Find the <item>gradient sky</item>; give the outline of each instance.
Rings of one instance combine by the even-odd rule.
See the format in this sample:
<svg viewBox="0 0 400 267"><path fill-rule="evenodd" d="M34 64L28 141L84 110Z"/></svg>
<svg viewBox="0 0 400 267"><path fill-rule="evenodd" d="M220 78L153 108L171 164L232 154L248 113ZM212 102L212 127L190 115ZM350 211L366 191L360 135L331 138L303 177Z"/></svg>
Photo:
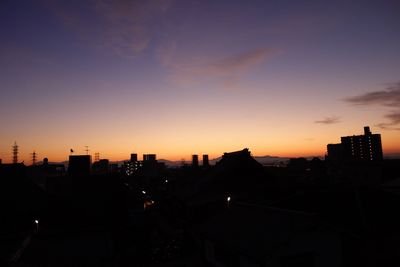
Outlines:
<svg viewBox="0 0 400 267"><path fill-rule="evenodd" d="M20 159L30 163L29 154L35 149L40 158L47 157L52 161L66 160L72 147L78 153L83 153L87 144L92 154L99 152L102 158L116 160L127 159L130 153L156 153L158 157L174 160L189 159L191 154L208 153L211 157L247 147L256 155L296 156L325 155L326 144L340 142L340 136L363 133L363 126L370 125L372 132L381 133L385 153L400 153L400 1L283 1L161 0L123 1L99 0L77 1L50 1L1 0L0 5L0 157L5 162L11 162L11 146L16 140L20 147Z"/></svg>

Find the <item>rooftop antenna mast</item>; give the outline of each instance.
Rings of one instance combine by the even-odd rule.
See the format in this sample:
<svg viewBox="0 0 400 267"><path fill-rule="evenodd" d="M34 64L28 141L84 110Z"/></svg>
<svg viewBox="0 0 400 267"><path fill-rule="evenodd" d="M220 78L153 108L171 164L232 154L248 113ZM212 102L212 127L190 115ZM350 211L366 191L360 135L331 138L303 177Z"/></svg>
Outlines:
<svg viewBox="0 0 400 267"><path fill-rule="evenodd" d="M12 145L13 159L12 161L14 164L18 163L18 146L15 140L13 147Z"/></svg>
<svg viewBox="0 0 400 267"><path fill-rule="evenodd" d="M85 146L86 155L89 155L89 151L90 151L88 146Z"/></svg>
<svg viewBox="0 0 400 267"><path fill-rule="evenodd" d="M100 154L101 153L97 152L95 154L95 161L99 161L100 159Z"/></svg>
<svg viewBox="0 0 400 267"><path fill-rule="evenodd" d="M35 164L36 166L37 154L34 150L32 154L31 152L32 158L32 163L33 167Z"/></svg>

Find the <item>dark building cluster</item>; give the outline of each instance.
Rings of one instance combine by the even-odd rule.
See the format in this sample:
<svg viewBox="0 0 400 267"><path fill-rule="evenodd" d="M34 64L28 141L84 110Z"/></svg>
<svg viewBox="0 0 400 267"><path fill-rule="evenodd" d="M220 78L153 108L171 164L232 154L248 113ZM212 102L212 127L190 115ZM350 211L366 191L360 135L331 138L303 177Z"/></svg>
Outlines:
<svg viewBox="0 0 400 267"><path fill-rule="evenodd" d="M220 158L210 160L206 154L199 161L199 155L193 153L191 163L172 166L154 154L144 154L141 161L134 152L125 162L111 162L96 155L93 163L90 155L70 155L67 163L52 163L47 159L28 166L22 163L0 164L0 199L2 214L0 225L0 266L214 266L218 267L245 266L400 266L400 220L395 212L400 206L400 160L383 158L380 134L372 134L367 126L364 135L342 137L340 144L328 145L326 158L293 158L278 164L260 164L260 157L253 157L249 149L224 153Z"/></svg>

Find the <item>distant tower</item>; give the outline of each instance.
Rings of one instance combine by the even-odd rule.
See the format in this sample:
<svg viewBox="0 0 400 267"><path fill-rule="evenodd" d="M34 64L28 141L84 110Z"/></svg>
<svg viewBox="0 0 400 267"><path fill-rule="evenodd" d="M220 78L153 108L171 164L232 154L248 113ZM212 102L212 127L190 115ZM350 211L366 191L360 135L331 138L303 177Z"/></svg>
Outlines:
<svg viewBox="0 0 400 267"><path fill-rule="evenodd" d="M203 165L204 167L208 167L209 165L209 158L207 154L204 154L203 157Z"/></svg>
<svg viewBox="0 0 400 267"><path fill-rule="evenodd" d="M136 162L138 157L137 158L137 154L136 153L132 153L131 156L130 161L132 162Z"/></svg>
<svg viewBox="0 0 400 267"><path fill-rule="evenodd" d="M34 150L32 154L31 152L32 158L32 165L36 165L37 155L37 154Z"/></svg>
<svg viewBox="0 0 400 267"><path fill-rule="evenodd" d="M89 151L90 151L88 146L85 146L86 155L89 155Z"/></svg>
<svg viewBox="0 0 400 267"><path fill-rule="evenodd" d="M97 152L95 154L95 162L99 161L100 159L100 154L101 153Z"/></svg>
<svg viewBox="0 0 400 267"><path fill-rule="evenodd" d="M197 167L198 165L198 155L192 155L192 165L193 167Z"/></svg>
<svg viewBox="0 0 400 267"><path fill-rule="evenodd" d="M12 148L13 155L13 159L12 161L14 164L18 163L18 146L16 142L14 142L14 144Z"/></svg>

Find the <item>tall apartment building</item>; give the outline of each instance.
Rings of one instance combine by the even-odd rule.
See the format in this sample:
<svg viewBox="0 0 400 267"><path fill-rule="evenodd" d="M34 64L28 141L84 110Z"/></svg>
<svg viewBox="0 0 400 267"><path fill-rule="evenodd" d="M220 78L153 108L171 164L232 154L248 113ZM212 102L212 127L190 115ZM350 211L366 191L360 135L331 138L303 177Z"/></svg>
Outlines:
<svg viewBox="0 0 400 267"><path fill-rule="evenodd" d="M327 148L328 152L328 159L332 161L352 160L361 161L379 161L383 159L383 153L381 139L381 134L372 134L369 127L367 125L364 129L364 135L357 135L341 137L341 144L328 144Z"/></svg>

